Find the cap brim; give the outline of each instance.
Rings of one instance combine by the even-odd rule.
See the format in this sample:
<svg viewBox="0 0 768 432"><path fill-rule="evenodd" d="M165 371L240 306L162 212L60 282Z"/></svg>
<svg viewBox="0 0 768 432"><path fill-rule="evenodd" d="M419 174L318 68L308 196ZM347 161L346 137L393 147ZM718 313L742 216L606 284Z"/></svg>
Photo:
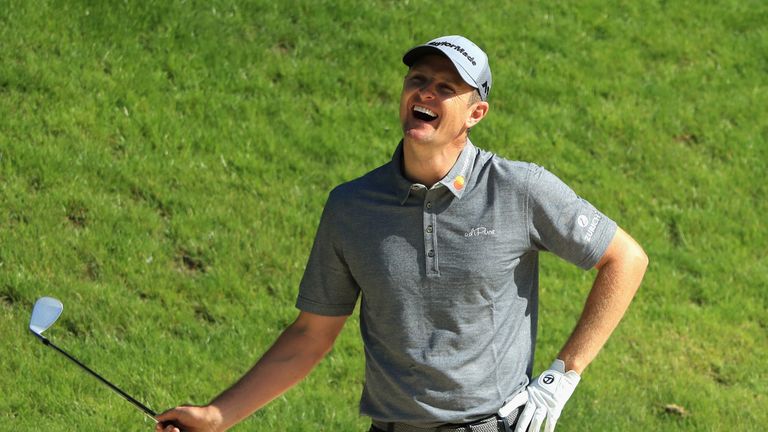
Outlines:
<svg viewBox="0 0 768 432"><path fill-rule="evenodd" d="M432 54L437 54L445 56L445 54L439 49L433 46L425 45L420 45L409 50L403 57L403 63L410 67L414 65L419 59L427 55Z"/></svg>

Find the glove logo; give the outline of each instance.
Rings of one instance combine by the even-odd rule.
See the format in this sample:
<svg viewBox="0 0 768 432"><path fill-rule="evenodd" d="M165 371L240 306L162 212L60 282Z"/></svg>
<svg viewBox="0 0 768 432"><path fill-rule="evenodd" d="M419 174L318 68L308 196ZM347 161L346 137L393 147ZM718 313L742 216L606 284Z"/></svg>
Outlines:
<svg viewBox="0 0 768 432"><path fill-rule="evenodd" d="M527 388L528 400L524 409L518 418L516 432L539 432L543 430L553 432L557 421L567 401L571 396L580 380L578 373L572 370L565 373L565 365L562 360L558 359L553 362L552 366L532 381Z"/></svg>

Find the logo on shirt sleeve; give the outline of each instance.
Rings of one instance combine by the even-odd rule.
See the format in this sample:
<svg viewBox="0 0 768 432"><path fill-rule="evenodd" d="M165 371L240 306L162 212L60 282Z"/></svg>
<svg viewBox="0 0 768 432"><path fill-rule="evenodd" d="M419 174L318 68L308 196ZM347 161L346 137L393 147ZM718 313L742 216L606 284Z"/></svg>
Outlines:
<svg viewBox="0 0 768 432"><path fill-rule="evenodd" d="M586 232L583 238L588 244L591 240L596 230L598 224L602 218L602 215L598 212L594 210L591 220L585 215L579 215L577 219L577 224L582 228L586 228Z"/></svg>

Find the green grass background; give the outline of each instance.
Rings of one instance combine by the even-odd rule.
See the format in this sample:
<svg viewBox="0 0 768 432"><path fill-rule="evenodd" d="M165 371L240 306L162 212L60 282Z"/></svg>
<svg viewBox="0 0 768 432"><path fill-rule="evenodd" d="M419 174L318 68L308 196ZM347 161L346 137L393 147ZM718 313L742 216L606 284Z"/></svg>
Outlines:
<svg viewBox="0 0 768 432"><path fill-rule="evenodd" d="M643 245L652 260L646 279L622 324L586 373L557 426L560 431L763 430L768 422L768 261L765 223L768 146L768 6L763 0L691 1L468 2L464 1L46 1L0 0L0 431L151 430L151 421L26 333L30 310L37 296L52 295L64 300L65 313L49 334L55 342L158 411L182 402L205 403L246 371L295 315L294 299L325 198L332 187L386 162L400 137L397 109L405 49L441 34L465 34L489 53L494 76L490 114L473 133L473 142L504 157L542 163L611 216ZM331 355L303 383L233 430L361 431L367 428L356 407L362 383L362 351L353 315ZM545 255L542 264L542 302L536 371L546 368L569 334L594 276ZM684 407L684 415L666 412L668 403Z"/></svg>

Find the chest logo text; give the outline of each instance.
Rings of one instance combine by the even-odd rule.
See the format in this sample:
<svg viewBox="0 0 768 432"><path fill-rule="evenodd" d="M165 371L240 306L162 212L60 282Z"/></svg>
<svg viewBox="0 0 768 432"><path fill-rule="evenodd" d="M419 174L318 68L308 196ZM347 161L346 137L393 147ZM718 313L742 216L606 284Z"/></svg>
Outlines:
<svg viewBox="0 0 768 432"><path fill-rule="evenodd" d="M485 227L475 227L477 228L473 228L469 231L464 234L465 237L486 236L494 235L496 234L494 229L489 229Z"/></svg>

